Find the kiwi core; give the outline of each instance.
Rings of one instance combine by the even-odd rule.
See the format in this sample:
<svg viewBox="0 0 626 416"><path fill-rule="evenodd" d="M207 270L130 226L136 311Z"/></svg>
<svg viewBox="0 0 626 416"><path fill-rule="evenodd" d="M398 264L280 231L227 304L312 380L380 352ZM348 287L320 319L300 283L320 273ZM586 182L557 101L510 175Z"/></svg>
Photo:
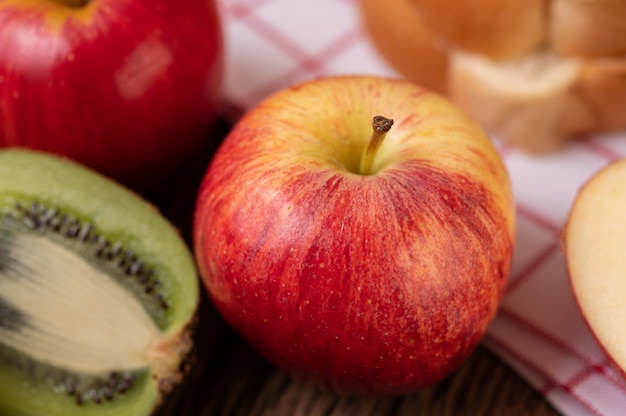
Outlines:
<svg viewBox="0 0 626 416"><path fill-rule="evenodd" d="M129 292L77 254L45 237L24 233L0 234L0 317L0 339L7 346L23 353L36 361L74 372L95 374L108 372L112 369L130 370L148 367L146 352L159 334L157 327L145 310Z"/></svg>
<svg viewBox="0 0 626 416"><path fill-rule="evenodd" d="M112 400L132 387L137 378L150 372L159 380L177 376L179 358L188 346L185 340L163 338L161 328L169 307L161 282L150 267L146 265L128 248L108 240L92 226L56 209L36 202L29 206L19 205L0 216L0 365L13 367L31 380L44 383L56 392L65 392L78 402Z"/></svg>

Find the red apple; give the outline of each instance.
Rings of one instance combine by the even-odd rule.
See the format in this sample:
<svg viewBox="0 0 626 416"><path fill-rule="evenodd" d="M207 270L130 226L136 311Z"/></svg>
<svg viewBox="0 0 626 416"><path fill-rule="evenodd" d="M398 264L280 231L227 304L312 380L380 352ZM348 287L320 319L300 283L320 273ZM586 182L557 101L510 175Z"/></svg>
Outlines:
<svg viewBox="0 0 626 416"><path fill-rule="evenodd" d="M25 146L68 156L129 184L153 183L164 177L201 146L217 113L222 73L222 36L218 13L213 0L34 0L30 1L0 0L0 146Z"/></svg>
<svg viewBox="0 0 626 416"><path fill-rule="evenodd" d="M248 112L233 128L214 157L200 188L195 215L194 242L199 268L210 297L227 321L268 359L296 376L306 378L342 393L385 395L405 394L441 380L461 364L481 340L499 305L509 272L514 238L514 208L508 173L488 137L475 122L442 97L405 81L376 77L348 76L318 79L279 92Z"/></svg>

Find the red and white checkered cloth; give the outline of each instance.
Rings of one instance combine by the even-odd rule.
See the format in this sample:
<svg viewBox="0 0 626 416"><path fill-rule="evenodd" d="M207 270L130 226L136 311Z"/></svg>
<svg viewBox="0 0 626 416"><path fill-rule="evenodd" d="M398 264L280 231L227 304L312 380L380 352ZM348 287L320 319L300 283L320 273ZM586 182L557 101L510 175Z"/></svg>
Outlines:
<svg viewBox="0 0 626 416"><path fill-rule="evenodd" d="M593 173L611 161L626 156L626 132L618 132L571 145L562 152L545 156L531 156L499 144L500 149L511 176L517 203L518 225L516 251L508 291L501 308L484 341L485 345L500 356L523 376L559 410L566 415L626 415L626 383L614 370L587 328L575 303L567 278L563 255L559 243L560 234L578 189ZM226 48L226 71L225 94L228 105L235 115L251 107L270 94L294 83L320 76L345 73L361 73L397 76L395 71L376 52L362 26L356 0L218 0L223 19Z"/></svg>

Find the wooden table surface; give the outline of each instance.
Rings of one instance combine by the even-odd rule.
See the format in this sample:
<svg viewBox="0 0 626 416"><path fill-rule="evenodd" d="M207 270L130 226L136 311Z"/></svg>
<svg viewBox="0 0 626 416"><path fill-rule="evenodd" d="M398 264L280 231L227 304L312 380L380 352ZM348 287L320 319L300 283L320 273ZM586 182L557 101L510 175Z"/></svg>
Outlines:
<svg viewBox="0 0 626 416"><path fill-rule="evenodd" d="M554 416L558 414L543 398L515 373L484 347L480 346L456 372L438 384L411 395L394 398L345 397L321 390L300 380L293 379L263 359L224 323L207 300L203 299L200 319L196 339L196 360L183 384L168 398L158 416L207 416L211 415L228 416L337 416L446 415L505 415Z"/></svg>
<svg viewBox="0 0 626 416"><path fill-rule="evenodd" d="M419 415L518 415L553 416L559 414L539 394L497 357L481 345L457 371L438 384L408 396L389 398L346 397L322 390L290 377L263 359L242 339L229 328L203 293L195 335L194 361L185 380L168 398L157 414L159 416L261 416L360 416ZM228 123L221 121L217 125L207 148L169 183L143 194L158 206L168 218L178 226L184 238L190 242L193 207L198 186L217 144L230 128Z"/></svg>

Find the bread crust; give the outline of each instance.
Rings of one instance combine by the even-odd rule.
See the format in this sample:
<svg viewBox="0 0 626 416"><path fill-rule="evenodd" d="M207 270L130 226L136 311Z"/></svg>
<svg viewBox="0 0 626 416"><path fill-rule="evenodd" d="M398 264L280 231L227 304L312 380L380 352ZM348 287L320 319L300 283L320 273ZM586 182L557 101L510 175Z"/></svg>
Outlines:
<svg viewBox="0 0 626 416"><path fill-rule="evenodd" d="M622 0L552 0L550 4L551 16L549 37L553 49L562 55L584 57L615 57L626 54L626 1Z"/></svg>
<svg viewBox="0 0 626 416"><path fill-rule="evenodd" d="M482 54L494 59L506 59L519 56L539 46L546 39L546 11L545 0L410 0L422 16L426 25L435 34L441 36L451 49L461 49L469 52Z"/></svg>
<svg viewBox="0 0 626 416"><path fill-rule="evenodd" d="M407 78L423 86L441 93L447 93L446 77L448 62L448 56L447 52L424 24L417 10L410 4L410 0L360 0L363 23L378 51L401 73Z"/></svg>
<svg viewBox="0 0 626 416"><path fill-rule="evenodd" d="M603 59L593 59L584 61L581 68L580 75L573 90L576 95L588 109L589 117L592 121L589 125L576 129L569 126L565 126L573 135L589 134L626 128L626 59L614 58L605 58ZM571 115L572 122L574 114Z"/></svg>

